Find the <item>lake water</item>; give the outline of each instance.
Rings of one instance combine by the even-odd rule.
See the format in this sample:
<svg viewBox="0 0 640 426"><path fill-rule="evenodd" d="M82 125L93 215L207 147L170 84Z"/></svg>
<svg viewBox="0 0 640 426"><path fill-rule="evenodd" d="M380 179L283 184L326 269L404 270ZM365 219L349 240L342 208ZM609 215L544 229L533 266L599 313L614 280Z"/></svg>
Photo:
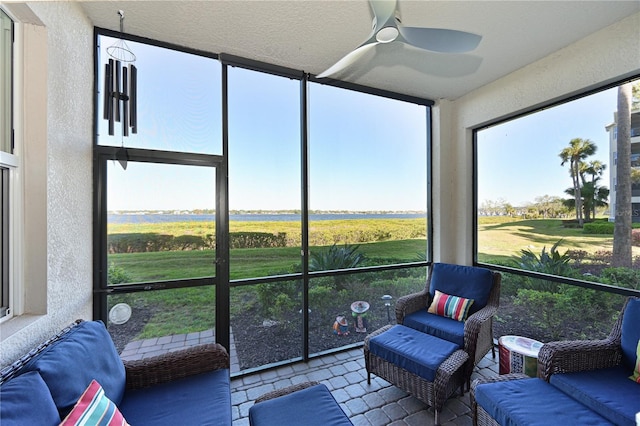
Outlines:
<svg viewBox="0 0 640 426"><path fill-rule="evenodd" d="M112 224L143 223L161 223L195 221L215 221L215 215L181 214L108 214L108 222ZM313 214L309 215L310 221L331 220L360 219L405 219L424 218L425 214L403 213L375 214L358 213L348 214ZM230 214L230 221L262 221L266 222L279 221L301 221L300 215L292 214Z"/></svg>

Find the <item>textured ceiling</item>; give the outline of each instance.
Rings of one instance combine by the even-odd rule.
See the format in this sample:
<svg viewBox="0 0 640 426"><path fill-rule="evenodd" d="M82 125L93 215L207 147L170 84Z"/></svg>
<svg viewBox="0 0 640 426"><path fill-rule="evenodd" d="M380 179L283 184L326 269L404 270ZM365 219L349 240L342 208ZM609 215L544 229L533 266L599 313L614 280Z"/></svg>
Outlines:
<svg viewBox="0 0 640 426"><path fill-rule="evenodd" d="M640 1L398 1L402 25L454 29L475 33L484 36L479 46L472 54L458 55L430 53L395 43L380 45L348 72L340 75L341 79L363 85L430 99L454 99L527 65L624 18L640 11ZM214 53L225 53L300 70L316 75L322 72L359 45L369 36L373 16L367 0L211 1L82 1L81 6L95 26L119 30L118 8L125 11L125 32L132 34Z"/></svg>

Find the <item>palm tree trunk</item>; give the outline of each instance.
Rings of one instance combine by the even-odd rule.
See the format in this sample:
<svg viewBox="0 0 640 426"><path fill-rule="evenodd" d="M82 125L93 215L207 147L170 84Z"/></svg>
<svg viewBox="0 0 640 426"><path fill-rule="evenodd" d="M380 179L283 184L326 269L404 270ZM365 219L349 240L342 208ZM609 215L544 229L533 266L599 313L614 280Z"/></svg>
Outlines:
<svg viewBox="0 0 640 426"><path fill-rule="evenodd" d="M580 186L579 173L579 162L575 160L574 165L574 191L576 210L576 217L581 228L583 226L582 203L581 190Z"/></svg>
<svg viewBox="0 0 640 426"><path fill-rule="evenodd" d="M631 116L630 110L631 104L632 87L630 83L618 87L617 135L617 177L614 234L612 267L632 267L631 236L632 209L631 200L631 143L630 138Z"/></svg>

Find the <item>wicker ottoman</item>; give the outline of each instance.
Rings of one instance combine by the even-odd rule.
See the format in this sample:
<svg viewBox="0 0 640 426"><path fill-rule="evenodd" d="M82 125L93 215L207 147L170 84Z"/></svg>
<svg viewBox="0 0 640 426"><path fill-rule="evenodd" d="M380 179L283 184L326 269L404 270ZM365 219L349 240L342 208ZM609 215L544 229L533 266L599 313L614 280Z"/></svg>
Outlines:
<svg viewBox="0 0 640 426"><path fill-rule="evenodd" d="M314 382L306 382L269 392L256 399L255 404L249 409L249 421L251 426L283 426L294 425L317 426L354 426L325 385Z"/></svg>
<svg viewBox="0 0 640 426"><path fill-rule="evenodd" d="M368 375L368 384L373 373L414 396L434 408L435 416L435 423L439 425L439 414L446 400L458 389L463 393L464 377L464 367L469 355L455 344L402 325L388 325L372 333L365 338L364 347L365 363Z"/></svg>

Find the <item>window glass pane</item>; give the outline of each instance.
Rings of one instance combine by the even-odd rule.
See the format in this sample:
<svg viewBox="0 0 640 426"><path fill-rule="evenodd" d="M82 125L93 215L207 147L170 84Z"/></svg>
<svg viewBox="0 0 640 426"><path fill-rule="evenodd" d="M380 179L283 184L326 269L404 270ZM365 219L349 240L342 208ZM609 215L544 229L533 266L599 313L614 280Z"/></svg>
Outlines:
<svg viewBox="0 0 640 426"><path fill-rule="evenodd" d="M300 82L289 79L238 68L229 68L229 183L231 270L232 279L257 277L300 272L301 223L300 90Z"/></svg>
<svg viewBox="0 0 640 426"><path fill-rule="evenodd" d="M477 131L477 174L478 196L477 236L478 246L477 258L481 262L620 287L640 290L640 215L635 208L640 202L638 184L640 145L639 81L631 82L632 106L626 118L618 110L619 91L616 87ZM496 335L513 334L528 336L544 341L566 338L603 338L608 334L620 308L622 296L542 279L504 273L499 314L494 331ZM625 182L629 192L627 210L632 221L625 229L626 241L614 235L615 227L623 224L619 213L625 209L619 202ZM629 137L623 146L624 133L620 127L626 122ZM630 262L623 262L625 252Z"/></svg>
<svg viewBox="0 0 640 426"><path fill-rule="evenodd" d="M616 216L616 194L621 178L617 169L620 158L617 148L616 128L618 89L613 88L484 129L477 132L478 206L478 260L572 278L590 279L619 286L637 288L638 277L610 277L603 270L615 264L612 254ZM640 112L636 109L631 114L630 156L627 160L627 180L633 180L639 169L633 160L640 152ZM627 248L632 253L634 261L627 266L637 270L640 266L640 245L631 241ZM633 222L640 222L640 216L633 216ZM640 201L632 196L631 205ZM640 235L640 229L632 233Z"/></svg>
<svg viewBox="0 0 640 426"><path fill-rule="evenodd" d="M221 67L218 61L209 58L131 41L126 42L131 51L137 56L134 64L137 69L137 133L123 138L121 123L115 123L114 135L110 137L108 122L104 117L105 65L110 60L106 50L118 40L100 35L100 62L98 86L99 93L99 130L98 144L103 145L119 146L123 144L127 147L211 154L222 154L221 123Z"/></svg>
<svg viewBox="0 0 640 426"><path fill-rule="evenodd" d="M107 242L108 246L109 284L114 285L122 283L158 281L173 279L215 276L215 168L206 167L130 162L125 171L116 161L108 165L107 200L108 210Z"/></svg>
<svg viewBox="0 0 640 426"><path fill-rule="evenodd" d="M12 42L13 38L12 29L12 21L4 12L0 10L0 151L12 153L11 141L12 129L12 69L13 65L12 56Z"/></svg>
<svg viewBox="0 0 640 426"><path fill-rule="evenodd" d="M310 219L311 270L327 270L399 263L426 259L427 140L426 135L426 107L408 103L312 83L310 89Z"/></svg>
<svg viewBox="0 0 640 426"><path fill-rule="evenodd" d="M137 360L183 348L203 343L215 343L215 286L205 286L190 288L108 295L107 300L109 316L108 329L123 360Z"/></svg>
<svg viewBox="0 0 640 426"><path fill-rule="evenodd" d="M309 297L309 349L312 354L363 341L367 334L385 325L396 323L394 306L398 297L424 290L426 279L426 267L379 272L371 272L316 278L310 280Z"/></svg>
<svg viewBox="0 0 640 426"><path fill-rule="evenodd" d="M302 357L303 344L302 285L300 280L296 280L237 287L232 287L230 296L231 324L231 359L236 351L239 370L245 370Z"/></svg>
<svg viewBox="0 0 640 426"><path fill-rule="evenodd" d="M620 295L537 279L533 279L519 275L505 273L502 280L500 304L493 323L493 332L496 339L504 335L526 336L542 342L563 340L605 339L610 333L623 305L625 297Z"/></svg>

